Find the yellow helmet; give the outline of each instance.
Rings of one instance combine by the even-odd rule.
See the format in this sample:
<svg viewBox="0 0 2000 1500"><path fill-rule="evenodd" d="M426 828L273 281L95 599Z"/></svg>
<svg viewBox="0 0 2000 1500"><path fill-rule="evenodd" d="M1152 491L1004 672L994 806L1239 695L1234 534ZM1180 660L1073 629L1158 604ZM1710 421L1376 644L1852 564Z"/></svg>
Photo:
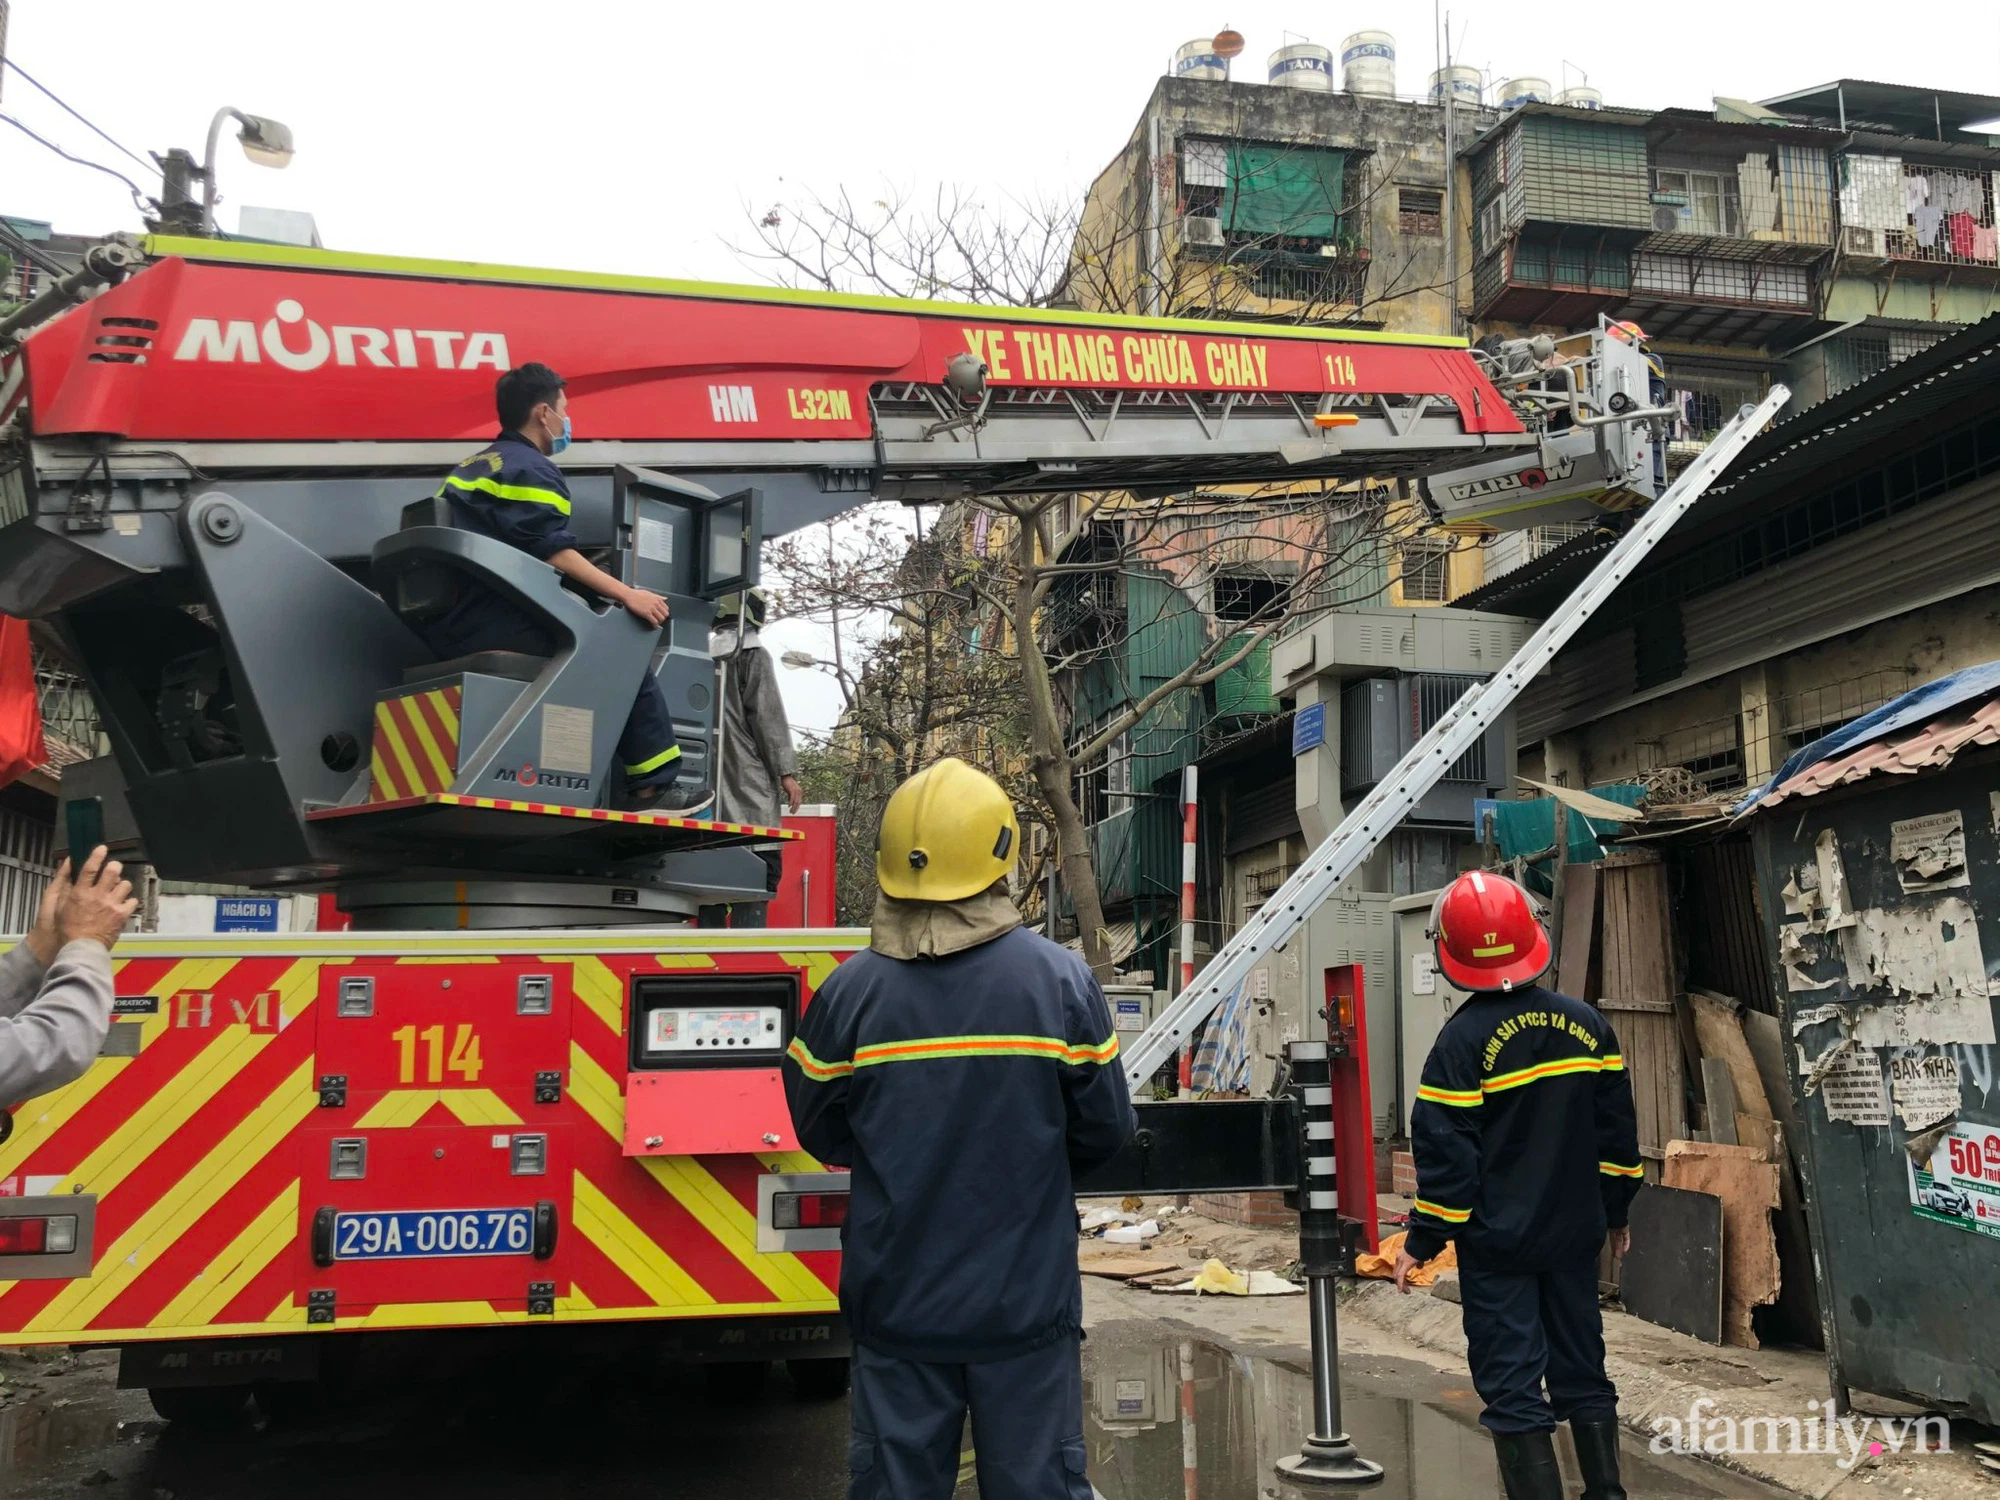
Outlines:
<svg viewBox="0 0 2000 1500"><path fill-rule="evenodd" d="M885 894L903 900L953 902L978 894L1012 871L1020 832L1010 798L993 779L957 758L944 758L916 773L893 792L882 815L877 848L878 883Z"/></svg>

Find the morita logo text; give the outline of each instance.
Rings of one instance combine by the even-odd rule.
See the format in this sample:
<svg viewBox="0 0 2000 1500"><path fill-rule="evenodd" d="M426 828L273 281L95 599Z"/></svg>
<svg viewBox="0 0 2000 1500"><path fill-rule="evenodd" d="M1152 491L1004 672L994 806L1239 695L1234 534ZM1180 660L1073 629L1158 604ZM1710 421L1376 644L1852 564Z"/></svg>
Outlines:
<svg viewBox="0 0 2000 1500"><path fill-rule="evenodd" d="M342 324L326 326L306 316L301 302L288 298L277 302L273 316L259 324L252 320L189 319L175 352L175 360L274 364L285 369L302 372L316 370L330 361L337 366L468 371L487 368L501 373L512 366L504 333L434 329L383 328Z"/></svg>

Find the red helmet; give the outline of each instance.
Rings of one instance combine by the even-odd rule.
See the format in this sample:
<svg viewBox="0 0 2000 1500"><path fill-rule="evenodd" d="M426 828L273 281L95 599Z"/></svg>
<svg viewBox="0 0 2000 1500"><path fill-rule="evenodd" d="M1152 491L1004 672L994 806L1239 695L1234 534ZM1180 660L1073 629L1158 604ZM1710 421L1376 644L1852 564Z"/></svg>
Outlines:
<svg viewBox="0 0 2000 1500"><path fill-rule="evenodd" d="M1546 972L1552 959L1551 944L1528 893L1509 878L1474 870L1458 877L1441 895L1433 909L1432 928L1439 968L1454 986L1469 991L1510 990L1531 984Z"/></svg>

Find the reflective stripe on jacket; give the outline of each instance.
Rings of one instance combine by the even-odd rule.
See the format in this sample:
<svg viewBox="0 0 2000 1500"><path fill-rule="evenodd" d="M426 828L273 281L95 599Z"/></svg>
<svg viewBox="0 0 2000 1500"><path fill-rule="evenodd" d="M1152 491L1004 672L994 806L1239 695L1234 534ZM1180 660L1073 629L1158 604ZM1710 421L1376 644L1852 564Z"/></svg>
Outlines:
<svg viewBox="0 0 2000 1500"><path fill-rule="evenodd" d="M1594 1262L1609 1227L1622 1227L1642 1176L1631 1088L1615 1034L1605 1016L1588 1004L1537 986L1522 991L1477 993L1446 1023L1426 1061L1410 1118L1419 1189L1405 1248L1421 1261L1430 1259L1455 1238L1460 1265L1487 1270L1559 1270Z"/></svg>
<svg viewBox="0 0 2000 1500"><path fill-rule="evenodd" d="M1079 1330L1082 1318L1073 1176L1111 1157L1135 1127L1106 998L1081 958L1018 926L989 942L935 959L898 960L867 950L843 962L810 1003L784 1064L785 1085L801 1145L823 1162L852 1167L852 1194L843 1239L841 1300L854 1340L884 1354L931 1363L966 1363L1012 1357Z"/></svg>

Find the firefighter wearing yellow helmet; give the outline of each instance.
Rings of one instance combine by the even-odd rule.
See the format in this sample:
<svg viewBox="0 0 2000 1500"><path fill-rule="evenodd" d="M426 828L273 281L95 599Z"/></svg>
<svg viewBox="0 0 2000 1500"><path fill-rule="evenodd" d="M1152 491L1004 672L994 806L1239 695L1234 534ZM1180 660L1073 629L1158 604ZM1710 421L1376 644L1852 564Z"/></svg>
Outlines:
<svg viewBox="0 0 2000 1500"><path fill-rule="evenodd" d="M1081 1310L1073 1179L1114 1155L1135 1125L1105 994L1079 956L1025 929L1006 887L1018 855L1019 827L1009 796L992 778L954 758L929 766L895 790L883 814L877 846L878 901L869 948L840 965L807 1007L783 1065L788 1101L801 1146L824 1162L852 1169L839 1298L853 1341L849 1500L948 1500L956 1485L960 1434L969 1411L975 1426L981 1494L988 1500L1091 1500L1082 1430Z"/></svg>

